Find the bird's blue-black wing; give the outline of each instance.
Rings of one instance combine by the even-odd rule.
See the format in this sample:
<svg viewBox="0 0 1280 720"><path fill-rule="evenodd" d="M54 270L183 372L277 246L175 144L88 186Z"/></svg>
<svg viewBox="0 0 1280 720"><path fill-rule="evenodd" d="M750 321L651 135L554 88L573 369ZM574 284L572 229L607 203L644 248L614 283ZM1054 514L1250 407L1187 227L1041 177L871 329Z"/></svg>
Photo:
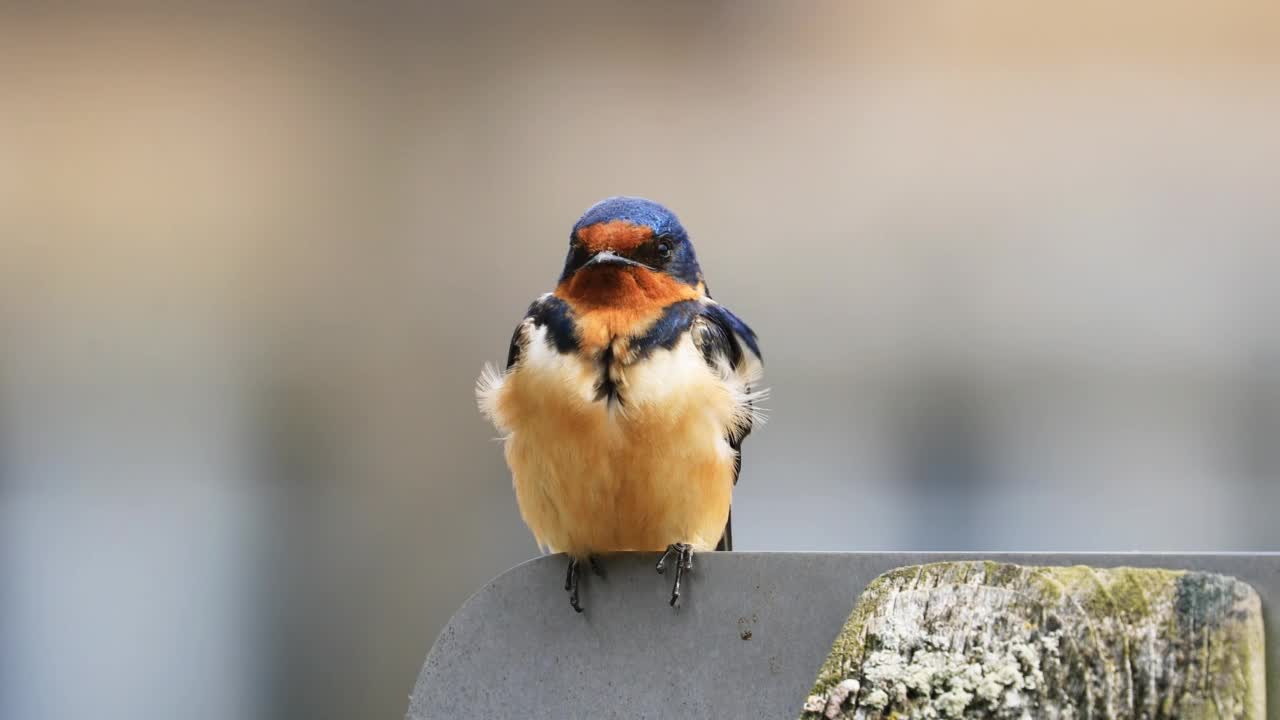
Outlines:
<svg viewBox="0 0 1280 720"><path fill-rule="evenodd" d="M727 308L715 303L704 304L701 316L703 320L701 332L696 335L699 347L708 365L715 369L727 368L732 372L748 378L752 376L751 366L762 364L762 357L755 332ZM726 438L735 453L733 482L736 486L741 468L741 445L752 429L752 413L747 413L743 423L727 433ZM716 550L732 550L731 516ZM748 383L744 389L749 394L753 390ZM748 399L749 408L754 411L753 403Z"/></svg>
<svg viewBox="0 0 1280 720"><path fill-rule="evenodd" d="M547 294L534 301L530 306L523 321L516 328L511 339L506 366L508 370L520 360L527 348L530 330L539 327L546 327L546 341L562 354L577 350L576 328L571 311L564 301L552 295Z"/></svg>

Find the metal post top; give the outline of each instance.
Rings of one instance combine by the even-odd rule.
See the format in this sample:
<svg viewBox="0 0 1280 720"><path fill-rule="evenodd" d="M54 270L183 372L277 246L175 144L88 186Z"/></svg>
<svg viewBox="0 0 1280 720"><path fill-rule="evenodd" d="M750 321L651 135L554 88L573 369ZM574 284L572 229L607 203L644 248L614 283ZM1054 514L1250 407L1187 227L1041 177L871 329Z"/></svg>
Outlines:
<svg viewBox="0 0 1280 720"><path fill-rule="evenodd" d="M698 553L679 608L669 607L670 579L655 573L653 552L603 555L604 579L584 572L581 581L582 614L573 611L563 589L566 559L560 555L542 557L516 566L478 590L448 622L427 657L411 695L408 720L462 717L566 718L579 717L796 718L819 669L862 590L879 574L900 566L952 560L977 559L1033 565L1123 566L1199 570L1233 576L1253 586L1262 597L1267 633L1269 719L1280 720L1280 553L1151 554L1147 553L732 553Z"/></svg>

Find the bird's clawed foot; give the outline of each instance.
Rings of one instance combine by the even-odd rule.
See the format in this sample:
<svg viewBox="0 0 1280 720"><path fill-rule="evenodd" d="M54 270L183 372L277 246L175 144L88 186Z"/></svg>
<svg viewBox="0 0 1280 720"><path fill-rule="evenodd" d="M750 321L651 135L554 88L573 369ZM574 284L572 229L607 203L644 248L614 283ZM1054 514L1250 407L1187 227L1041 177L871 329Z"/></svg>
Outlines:
<svg viewBox="0 0 1280 720"><path fill-rule="evenodd" d="M580 603L579 584L582 566L582 561L571 557L569 560L564 588L566 592L570 593L569 600L571 606L576 612L583 613L583 608ZM590 564L591 572L602 579L606 577L602 566L595 557L589 557L586 562Z"/></svg>
<svg viewBox="0 0 1280 720"><path fill-rule="evenodd" d="M660 574L664 573L668 559L674 559L674 565L675 571L671 598L669 604L674 607L678 604L681 592L681 584L684 572L692 570L693 547L686 543L675 543L669 545L657 563L655 569Z"/></svg>
<svg viewBox="0 0 1280 720"><path fill-rule="evenodd" d="M579 590L580 568L579 560L571 557L569 560L565 584L565 591L570 593L569 600L571 606L575 611L579 613L583 611L579 601Z"/></svg>

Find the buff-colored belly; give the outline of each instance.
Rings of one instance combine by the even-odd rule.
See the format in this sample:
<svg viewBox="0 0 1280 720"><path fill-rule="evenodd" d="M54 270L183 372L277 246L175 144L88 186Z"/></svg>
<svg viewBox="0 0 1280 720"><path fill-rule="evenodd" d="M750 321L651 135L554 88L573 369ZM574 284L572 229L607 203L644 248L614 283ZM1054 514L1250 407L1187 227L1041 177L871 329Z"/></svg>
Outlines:
<svg viewBox="0 0 1280 720"><path fill-rule="evenodd" d="M699 549L710 549L718 542L728 516L733 480L733 451L724 438L735 412L733 395L706 365L690 341L670 351L662 350L626 371L621 406L593 399L594 369L582 367L574 357L534 357L506 378L494 397L494 417L509 430L505 450L522 515L542 547L580 556L618 550L661 550L673 542L689 542Z"/></svg>

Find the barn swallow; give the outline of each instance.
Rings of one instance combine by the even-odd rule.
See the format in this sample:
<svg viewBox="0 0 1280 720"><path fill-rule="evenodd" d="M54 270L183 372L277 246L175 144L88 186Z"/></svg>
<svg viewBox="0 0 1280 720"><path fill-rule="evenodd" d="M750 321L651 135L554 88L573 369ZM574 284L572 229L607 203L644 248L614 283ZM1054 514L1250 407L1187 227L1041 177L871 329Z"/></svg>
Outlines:
<svg viewBox="0 0 1280 720"><path fill-rule="evenodd" d="M766 393L756 387L762 375L762 357L754 331L710 295L688 234L672 212L655 202L635 197L611 197L589 208L571 229L567 258L555 290L535 300L512 336L505 372L487 365L477 384L478 405L502 434L520 512L541 548L569 556L565 588L575 611L582 612L577 585L584 563L599 573L598 554L615 551L661 551L656 571L674 570L670 605L680 602L682 576L691 570L694 551L732 550L731 496L741 469L741 443L762 416L755 405Z"/></svg>

